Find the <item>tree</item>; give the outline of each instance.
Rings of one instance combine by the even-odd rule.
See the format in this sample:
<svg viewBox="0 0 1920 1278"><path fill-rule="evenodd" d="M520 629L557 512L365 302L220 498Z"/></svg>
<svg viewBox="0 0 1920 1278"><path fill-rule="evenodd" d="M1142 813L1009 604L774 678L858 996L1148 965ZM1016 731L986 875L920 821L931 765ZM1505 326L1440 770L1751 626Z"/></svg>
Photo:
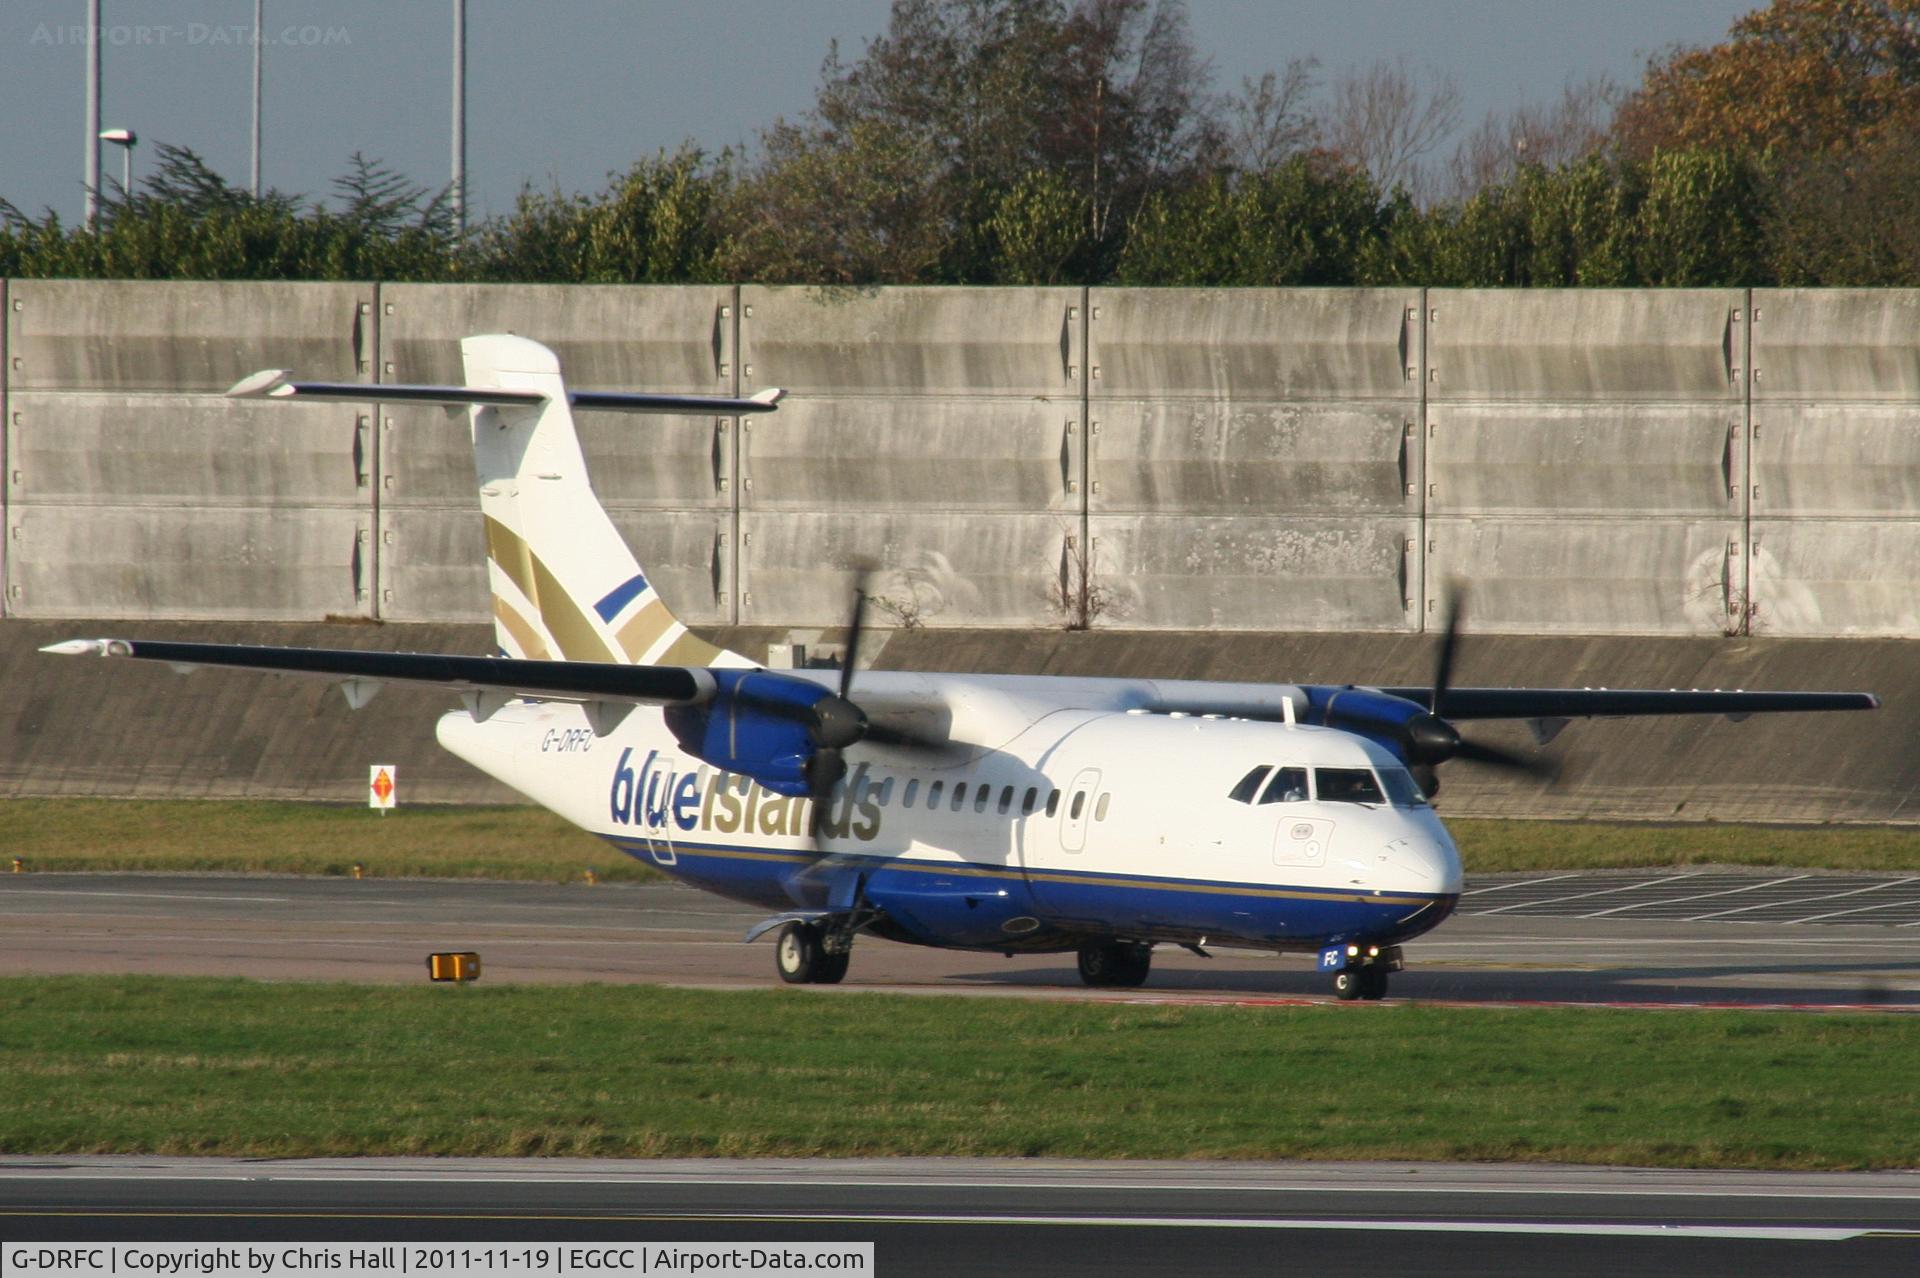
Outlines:
<svg viewBox="0 0 1920 1278"><path fill-rule="evenodd" d="M1404 187L1417 201L1432 195L1434 183L1427 159L1436 146L1456 129L1459 119L1459 91L1450 76L1417 72L1404 58L1390 62L1383 60L1346 72L1333 85L1332 96L1319 121L1318 133L1323 145L1343 159L1365 170L1382 192Z"/></svg>
<svg viewBox="0 0 1920 1278"><path fill-rule="evenodd" d="M1649 65L1643 84L1623 105L1614 130L1626 153L1643 158L1655 149L1724 148L1758 154L1807 154L1849 148L1887 136L1911 133L1920 113L1920 0L1775 0L1771 6L1737 19L1724 42L1706 49L1679 49Z"/></svg>
<svg viewBox="0 0 1920 1278"><path fill-rule="evenodd" d="M1604 145L1621 90L1606 76L1567 83L1558 101L1542 106L1526 102L1506 112L1492 112L1458 144L1448 168L1448 198L1463 201L1492 185L1509 180L1524 164L1551 170L1580 161Z"/></svg>
<svg viewBox="0 0 1920 1278"><path fill-rule="evenodd" d="M1283 72L1267 71L1259 79L1243 78L1240 92L1226 99L1223 123L1222 158L1227 166L1239 172L1261 172L1279 167L1285 160L1314 146L1317 126L1308 100L1314 88L1315 58L1289 60Z"/></svg>
<svg viewBox="0 0 1920 1278"><path fill-rule="evenodd" d="M812 112L797 122L779 121L763 134L764 159L741 185L729 218L732 268L748 278L985 282L1008 274L995 259L1014 209L1006 203L1036 173L1048 173L1085 219L1084 269L1098 274L1117 249L1124 226L1149 193L1191 180L1215 164L1222 142L1207 88L1209 68L1193 49L1181 0L894 0L887 30L850 63L830 54Z"/></svg>

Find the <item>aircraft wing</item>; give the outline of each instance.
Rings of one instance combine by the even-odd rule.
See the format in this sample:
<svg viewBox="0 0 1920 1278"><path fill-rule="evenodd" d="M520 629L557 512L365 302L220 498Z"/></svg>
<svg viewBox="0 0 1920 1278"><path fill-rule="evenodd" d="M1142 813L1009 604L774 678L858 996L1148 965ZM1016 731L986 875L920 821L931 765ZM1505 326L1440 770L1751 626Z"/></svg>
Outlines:
<svg viewBox="0 0 1920 1278"><path fill-rule="evenodd" d="M516 659L339 649L319 649L117 639L77 639L42 648L46 653L132 658L164 662L182 671L200 667L227 667L324 678L363 686L368 697L380 683L399 682L441 687L457 692L486 692L553 699L661 704L705 701L715 693L714 679L704 668ZM350 703L360 704L351 685L347 690Z"/></svg>
<svg viewBox="0 0 1920 1278"><path fill-rule="evenodd" d="M1874 694L1857 692L1808 691L1574 689L1479 688L1451 687L1445 692L1442 713L1447 720L1530 719L1557 719L1702 714L1715 714L1738 718L1757 713L1862 710L1878 708L1880 702ZM1431 687L1392 687L1378 689L1385 694L1428 705L1431 701Z"/></svg>

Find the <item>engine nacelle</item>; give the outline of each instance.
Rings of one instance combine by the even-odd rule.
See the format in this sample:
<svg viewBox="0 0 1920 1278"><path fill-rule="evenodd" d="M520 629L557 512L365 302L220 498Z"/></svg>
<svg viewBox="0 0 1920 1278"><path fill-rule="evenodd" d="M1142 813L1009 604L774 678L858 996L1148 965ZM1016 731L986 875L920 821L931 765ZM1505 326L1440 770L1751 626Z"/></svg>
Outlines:
<svg viewBox="0 0 1920 1278"><path fill-rule="evenodd" d="M739 671L712 669L717 693L704 702L670 705L663 714L667 725L684 751L724 770L750 777L768 790L789 797L805 797L812 793L808 768L821 743L816 739L824 720L831 731L834 712L845 703L830 690L810 682L763 670Z"/></svg>

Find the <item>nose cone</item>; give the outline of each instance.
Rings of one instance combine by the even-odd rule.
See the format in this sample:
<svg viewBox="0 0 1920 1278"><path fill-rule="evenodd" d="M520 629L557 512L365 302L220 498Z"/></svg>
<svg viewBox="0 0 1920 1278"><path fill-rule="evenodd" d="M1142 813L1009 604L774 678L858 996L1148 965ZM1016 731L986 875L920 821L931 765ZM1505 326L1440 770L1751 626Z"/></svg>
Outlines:
<svg viewBox="0 0 1920 1278"><path fill-rule="evenodd" d="M1426 835L1393 839L1383 850L1382 856L1396 873L1401 890L1438 895L1458 896L1462 886L1462 869L1458 854L1450 839L1443 831L1436 837Z"/></svg>

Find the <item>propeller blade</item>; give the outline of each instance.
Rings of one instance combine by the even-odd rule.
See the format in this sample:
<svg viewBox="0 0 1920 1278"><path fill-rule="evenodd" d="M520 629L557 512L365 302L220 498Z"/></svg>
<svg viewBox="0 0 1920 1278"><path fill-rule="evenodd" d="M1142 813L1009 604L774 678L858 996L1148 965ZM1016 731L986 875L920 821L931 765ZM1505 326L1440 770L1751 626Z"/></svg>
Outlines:
<svg viewBox="0 0 1920 1278"><path fill-rule="evenodd" d="M1446 692L1451 683L1458 643L1459 629L1464 612L1464 590L1456 583L1449 587L1449 597L1443 632L1437 656L1429 712L1436 716L1441 716Z"/></svg>
<svg viewBox="0 0 1920 1278"><path fill-rule="evenodd" d="M853 603L845 643L838 691L842 700L848 697L857 666L859 649L863 630L865 608L873 573L871 565L862 565L857 576L853 594Z"/></svg>
<svg viewBox="0 0 1920 1278"><path fill-rule="evenodd" d="M1516 754L1501 748L1477 742L1462 740L1453 757L1495 768L1517 772L1536 777L1551 777L1555 770L1551 762L1545 758Z"/></svg>

